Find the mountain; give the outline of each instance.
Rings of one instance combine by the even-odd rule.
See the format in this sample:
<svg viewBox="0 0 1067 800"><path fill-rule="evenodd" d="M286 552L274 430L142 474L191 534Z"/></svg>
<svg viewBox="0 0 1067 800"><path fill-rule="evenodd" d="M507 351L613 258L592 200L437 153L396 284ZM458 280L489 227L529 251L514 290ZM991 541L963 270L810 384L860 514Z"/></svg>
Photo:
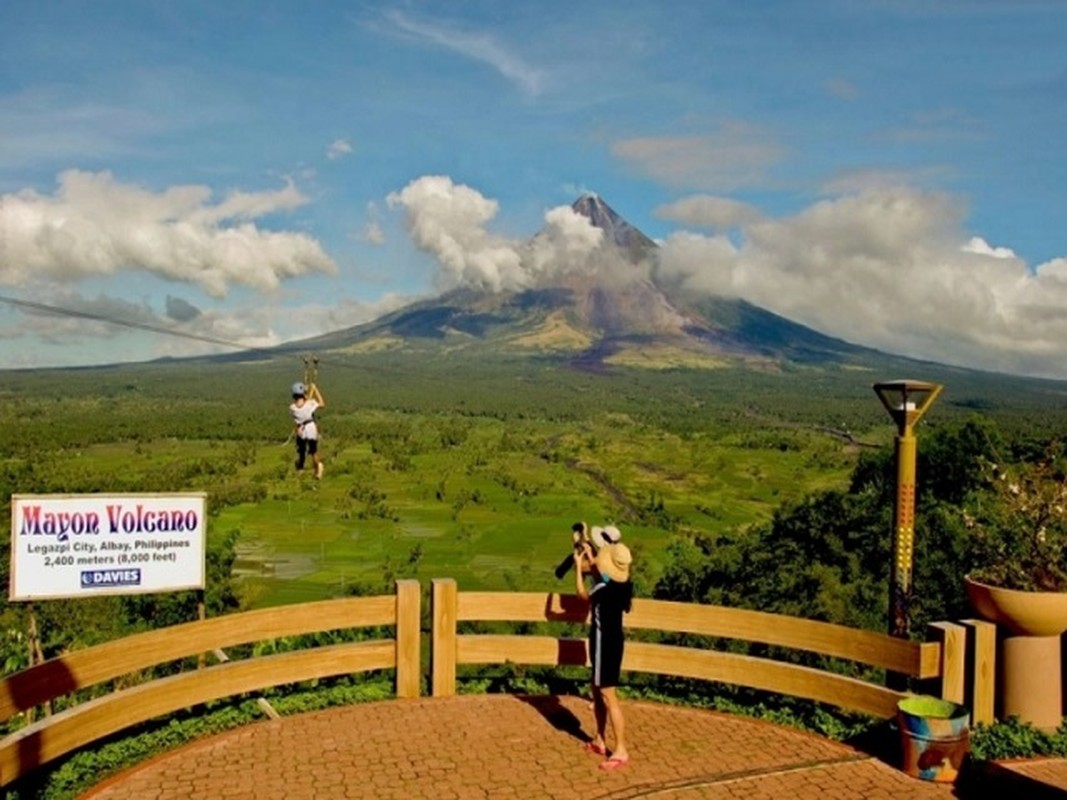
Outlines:
<svg viewBox="0 0 1067 800"><path fill-rule="evenodd" d="M442 347L507 354L552 355L583 369L599 369L614 363L657 368L676 366L714 368L737 362L766 368L787 363L862 364L885 355L830 337L742 300L722 297L690 299L656 283L653 265L658 245L624 219L596 194L585 194L571 207L604 233L600 246L590 257L588 269L564 271L547 286L509 292L457 289L436 298L416 302L370 323L326 334L285 348L323 352L420 351Z"/></svg>
<svg viewBox="0 0 1067 800"><path fill-rule="evenodd" d="M588 218L593 225L604 232L605 239L624 251L631 260L636 261L646 257L657 248L656 243L621 217L605 202L596 194L586 193L572 204L572 209L577 213Z"/></svg>

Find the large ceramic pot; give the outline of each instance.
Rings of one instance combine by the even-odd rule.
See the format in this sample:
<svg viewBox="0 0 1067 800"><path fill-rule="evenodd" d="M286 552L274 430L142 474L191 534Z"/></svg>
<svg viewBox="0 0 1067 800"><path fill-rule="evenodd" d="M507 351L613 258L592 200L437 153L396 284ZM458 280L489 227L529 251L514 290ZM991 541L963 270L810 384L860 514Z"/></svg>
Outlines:
<svg viewBox="0 0 1067 800"><path fill-rule="evenodd" d="M975 610L984 618L1005 627L1014 634L1028 636L1058 636L1067 630L1067 592L1033 591L1012 590L988 585L966 577L964 581L968 597Z"/></svg>
<svg viewBox="0 0 1067 800"><path fill-rule="evenodd" d="M998 655L1000 718L1016 717L1046 731L1056 730L1063 721L1063 680L1061 652L1061 636L1067 628L1067 592L1023 591L1000 588L965 578L965 587L971 603L979 615L995 623L1004 630Z"/></svg>

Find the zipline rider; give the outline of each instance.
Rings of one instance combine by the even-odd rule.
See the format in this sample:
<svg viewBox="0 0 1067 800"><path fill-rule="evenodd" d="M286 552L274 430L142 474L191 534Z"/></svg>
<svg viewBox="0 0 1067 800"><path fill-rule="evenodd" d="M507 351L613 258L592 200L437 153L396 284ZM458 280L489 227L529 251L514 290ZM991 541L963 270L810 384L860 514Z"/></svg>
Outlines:
<svg viewBox="0 0 1067 800"><path fill-rule="evenodd" d="M314 415L317 410L326 406L325 400L314 382L306 385L300 381L292 385L292 395L293 401L289 408L295 427L295 436L297 452L296 466L297 470L303 470L306 457L309 453L315 466L315 479L321 479L323 474L323 464L318 453L318 431Z"/></svg>

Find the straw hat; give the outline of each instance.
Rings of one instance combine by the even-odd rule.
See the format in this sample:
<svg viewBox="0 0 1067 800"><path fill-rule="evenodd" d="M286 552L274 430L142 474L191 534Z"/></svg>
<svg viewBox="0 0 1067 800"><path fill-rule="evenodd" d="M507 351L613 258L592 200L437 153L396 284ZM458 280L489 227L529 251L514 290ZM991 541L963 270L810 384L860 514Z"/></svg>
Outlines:
<svg viewBox="0 0 1067 800"><path fill-rule="evenodd" d="M594 562L597 570L600 574L616 582L628 582L632 556L630 550L626 545L619 543L611 543L606 545L598 550Z"/></svg>
<svg viewBox="0 0 1067 800"><path fill-rule="evenodd" d="M610 544L618 543L622 539L622 534L616 526L603 526L605 527L595 526L590 530L590 537L597 550L601 549Z"/></svg>

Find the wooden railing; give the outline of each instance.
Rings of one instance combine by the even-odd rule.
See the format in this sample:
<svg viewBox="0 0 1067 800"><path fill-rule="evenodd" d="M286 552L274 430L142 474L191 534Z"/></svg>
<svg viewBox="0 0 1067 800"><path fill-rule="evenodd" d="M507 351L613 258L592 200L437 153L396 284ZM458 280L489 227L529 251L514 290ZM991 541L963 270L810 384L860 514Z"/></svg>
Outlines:
<svg viewBox="0 0 1067 800"><path fill-rule="evenodd" d="M936 684L936 691L946 699L970 705L975 722L991 722L993 717L993 665L996 631L991 623L969 620L964 623L941 623L931 626L931 641L919 643L833 624L748 610L635 598L632 612L625 617L626 628L729 638L799 650L852 661ZM457 665L489 664L588 665L586 640L541 636L457 634L460 622L519 622L584 621L587 605L573 594L459 592L453 579L436 579L432 590L431 690L436 697L455 693ZM622 665L624 670L715 681L814 700L884 718L895 715L897 702L906 694L884 686L809 667L750 655L628 640Z"/></svg>
<svg viewBox="0 0 1067 800"><path fill-rule="evenodd" d="M396 692L399 697L414 697L420 694L420 591L418 581L398 581L396 595L341 599L246 612L164 628L72 652L6 677L0 683L0 719L7 720L20 713L64 696L156 666L195 657L220 649L287 636L364 627L395 626L395 638L332 645L211 665L114 691L42 718L0 740L0 786L8 784L33 769L99 739L155 717L209 701L296 682L380 669L396 669Z"/></svg>
<svg viewBox="0 0 1067 800"><path fill-rule="evenodd" d="M206 702L296 682L380 669L395 669L397 697L414 697L420 694L420 589L417 580L398 581L396 595L343 599L265 609L164 628L63 655L0 680L0 719L5 720L63 697L161 665L179 662L232 647L276 638L362 627L395 627L395 637L319 647L204 666L106 693L39 719L0 740L0 786L6 785L37 767L136 724ZM941 696L970 706L974 722L992 722L995 627L982 621L931 625L931 641L920 643L822 622L745 610L637 598L625 621L628 628L735 639L840 658L933 683ZM457 634L461 622L584 622L587 604L575 596L550 593L459 592L452 579L435 579L432 586L431 689L435 697L455 694L457 666L487 664L587 665L586 639L533 635ZM801 665L710 649L627 641L623 666L626 670L716 681L810 699L882 717L892 716L903 693L876 684Z"/></svg>

